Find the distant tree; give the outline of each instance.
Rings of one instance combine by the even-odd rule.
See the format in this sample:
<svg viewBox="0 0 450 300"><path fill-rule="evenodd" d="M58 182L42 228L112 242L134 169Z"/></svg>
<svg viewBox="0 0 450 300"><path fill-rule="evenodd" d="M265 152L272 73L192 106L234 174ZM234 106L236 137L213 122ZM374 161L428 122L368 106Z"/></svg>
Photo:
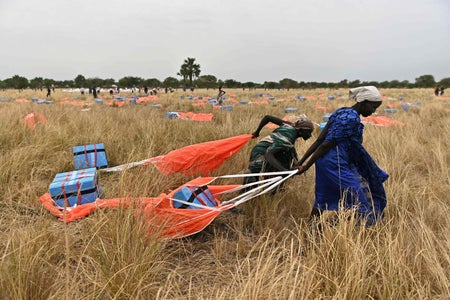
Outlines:
<svg viewBox="0 0 450 300"><path fill-rule="evenodd" d="M338 83L335 83L331 82L327 84L328 86L328 88L333 89L337 89L338 87Z"/></svg>
<svg viewBox="0 0 450 300"><path fill-rule="evenodd" d="M74 80L75 86L79 88L82 87L86 87L86 78L82 75L77 75L77 76Z"/></svg>
<svg viewBox="0 0 450 300"><path fill-rule="evenodd" d="M164 79L163 84L164 87L173 88L177 88L179 86L179 82L176 78L172 77L166 77L168 78Z"/></svg>
<svg viewBox="0 0 450 300"><path fill-rule="evenodd" d="M336 85L340 88L348 88L349 86L348 80L346 79L342 80Z"/></svg>
<svg viewBox="0 0 450 300"><path fill-rule="evenodd" d="M393 80L389 82L388 85L389 88L399 88L400 86L400 81L396 80Z"/></svg>
<svg viewBox="0 0 450 300"><path fill-rule="evenodd" d="M275 89L279 87L279 83L270 81L265 81L263 85L264 85L264 88L271 89Z"/></svg>
<svg viewBox="0 0 450 300"><path fill-rule="evenodd" d="M75 87L74 81L72 80L64 80L62 81L56 81L55 84L60 87L67 88L71 88Z"/></svg>
<svg viewBox="0 0 450 300"><path fill-rule="evenodd" d="M188 76L188 72L187 67L184 63L181 67L180 71L177 74L177 76L181 76L182 78L183 91L184 90L186 90L186 80Z"/></svg>
<svg viewBox="0 0 450 300"><path fill-rule="evenodd" d="M308 88L307 87L307 86L306 82L302 81L301 80L298 84L298 87L302 89Z"/></svg>
<svg viewBox="0 0 450 300"><path fill-rule="evenodd" d="M241 83L235 80L231 79L228 79L224 81L223 86L227 88L239 88L243 85Z"/></svg>
<svg viewBox="0 0 450 300"><path fill-rule="evenodd" d="M381 81L383 82L379 82L377 86L380 88L389 88L389 81Z"/></svg>
<svg viewBox="0 0 450 300"><path fill-rule="evenodd" d="M17 75L12 76L14 77L5 80L5 81L9 87L17 89L24 89L28 87L29 86L29 82L27 78Z"/></svg>
<svg viewBox="0 0 450 300"><path fill-rule="evenodd" d="M436 84L434 77L431 75L422 75L415 79L415 86L419 88L430 88L435 86Z"/></svg>
<svg viewBox="0 0 450 300"><path fill-rule="evenodd" d="M353 80L355 81L351 81L348 83L348 87L351 88L352 88L356 87L361 86L361 81L359 80Z"/></svg>
<svg viewBox="0 0 450 300"><path fill-rule="evenodd" d="M44 86L44 81L42 77L36 77L30 80L30 88L35 89L36 89L40 88Z"/></svg>
<svg viewBox="0 0 450 300"><path fill-rule="evenodd" d="M199 88L213 88L217 87L217 79L215 76L211 75L201 75L203 76L199 76L197 81L196 82Z"/></svg>
<svg viewBox="0 0 450 300"><path fill-rule="evenodd" d="M184 83L186 79L186 77L189 79L190 89L193 90L193 80L199 76L201 72L200 67L200 65L195 63L195 58L189 58L185 59L183 64L180 69L179 73L176 74L183 77Z"/></svg>
<svg viewBox="0 0 450 300"><path fill-rule="evenodd" d="M242 83L242 87L251 89L256 87L257 85L256 83L252 82L244 82L246 83Z"/></svg>
<svg viewBox="0 0 450 300"><path fill-rule="evenodd" d="M88 78L86 81L86 82L89 87L96 88L101 87L103 84L103 80L97 77L93 77L95 78Z"/></svg>
<svg viewBox="0 0 450 300"><path fill-rule="evenodd" d="M279 85L284 88L289 90L290 89L299 87L297 81L287 78L280 80Z"/></svg>
<svg viewBox="0 0 450 300"><path fill-rule="evenodd" d="M103 79L102 82L101 86L105 88L109 88L113 86L113 85L117 85L116 81L112 78L107 78L109 79Z"/></svg>
<svg viewBox="0 0 450 300"><path fill-rule="evenodd" d="M43 81L45 87L50 87L55 84L55 80L53 79L52 79L47 78L43 79Z"/></svg>
<svg viewBox="0 0 450 300"><path fill-rule="evenodd" d="M152 78L144 80L143 85L149 87L155 88L163 86L162 85L162 84L160 80L155 78Z"/></svg>
<svg viewBox="0 0 450 300"><path fill-rule="evenodd" d="M144 81L143 79L139 77L127 76L120 79L119 79L118 83L119 87L127 87L129 88L141 86Z"/></svg>
<svg viewBox="0 0 450 300"><path fill-rule="evenodd" d="M376 81L369 81L365 84L363 85L370 86L377 86L380 84Z"/></svg>
<svg viewBox="0 0 450 300"><path fill-rule="evenodd" d="M316 82L306 82L305 85L306 83L306 88L309 89L314 89L318 88L318 83Z"/></svg>
<svg viewBox="0 0 450 300"><path fill-rule="evenodd" d="M440 85L446 88L450 87L450 78L445 78L441 79L438 83Z"/></svg>
<svg viewBox="0 0 450 300"><path fill-rule="evenodd" d="M328 83L326 82L320 82L316 85L320 88L328 88Z"/></svg>
<svg viewBox="0 0 450 300"><path fill-rule="evenodd" d="M409 82L408 80L404 80L400 82L400 87L403 88L409 88L410 83Z"/></svg>

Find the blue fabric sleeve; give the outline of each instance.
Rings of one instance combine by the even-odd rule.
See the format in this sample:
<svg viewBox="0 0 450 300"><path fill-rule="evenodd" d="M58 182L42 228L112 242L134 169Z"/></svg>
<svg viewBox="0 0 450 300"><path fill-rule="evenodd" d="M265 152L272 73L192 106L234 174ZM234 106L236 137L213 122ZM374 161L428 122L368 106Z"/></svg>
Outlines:
<svg viewBox="0 0 450 300"><path fill-rule="evenodd" d="M351 139L355 137L360 136L360 127L361 125L359 116L355 110L346 108L346 109L337 110L329 120L330 124L328 129L328 133L325 139L328 142L333 141L339 142Z"/></svg>

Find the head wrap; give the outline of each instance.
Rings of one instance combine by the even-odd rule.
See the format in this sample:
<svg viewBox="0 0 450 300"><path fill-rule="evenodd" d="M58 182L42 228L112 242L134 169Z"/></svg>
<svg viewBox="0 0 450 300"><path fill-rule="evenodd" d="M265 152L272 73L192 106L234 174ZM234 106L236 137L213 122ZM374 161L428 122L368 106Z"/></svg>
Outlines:
<svg viewBox="0 0 450 300"><path fill-rule="evenodd" d="M368 101L375 102L381 102L382 100L381 95L378 90L375 86L361 86L363 87L359 87L351 89L350 88L349 95L349 99L354 100L357 102L362 102L366 100Z"/></svg>
<svg viewBox="0 0 450 300"><path fill-rule="evenodd" d="M305 116L301 116L294 124L293 127L298 130L303 129L311 130L312 131L314 130L314 126L310 119Z"/></svg>

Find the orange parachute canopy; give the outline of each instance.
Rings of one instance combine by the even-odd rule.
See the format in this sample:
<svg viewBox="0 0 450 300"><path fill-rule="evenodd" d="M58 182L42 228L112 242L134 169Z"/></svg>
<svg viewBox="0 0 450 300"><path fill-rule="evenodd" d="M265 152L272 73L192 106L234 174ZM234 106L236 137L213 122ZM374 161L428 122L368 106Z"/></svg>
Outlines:
<svg viewBox="0 0 450 300"><path fill-rule="evenodd" d="M190 145L170 152L164 155L148 159L144 164L154 164L162 173L167 175L175 173L182 173L186 175L198 175L207 176L209 172L216 169L224 163L228 159L235 154L253 137L250 133L229 138Z"/></svg>
<svg viewBox="0 0 450 300"><path fill-rule="evenodd" d="M79 205L74 207L64 208L57 207L48 192L39 198L44 208L64 222L68 223L86 217L97 209L106 208L116 208L120 207L127 208L132 205L137 209L147 226L148 233L157 234L164 238L182 238L199 232L211 223L220 213L250 200L271 190L297 173L297 169L293 171L254 174L248 174L226 175L218 177L202 177L194 179L177 188L168 194L163 193L156 197L98 199L94 202ZM219 178L229 179L256 175L289 175L285 177L279 176L244 185L240 184L212 185L213 181ZM233 197L231 193L253 186L251 190L246 191ZM230 194L231 198L223 198L226 194Z"/></svg>
<svg viewBox="0 0 450 300"><path fill-rule="evenodd" d="M168 175L179 172L188 175L198 175L207 176L212 171L216 169L228 159L235 154L252 138L251 133L237 136L224 139L195 144L171 151L166 154L136 162L129 163L105 169L99 169L103 172L112 172L121 171L125 169L140 165L147 165L152 164L156 166L161 173Z"/></svg>
<svg viewBox="0 0 450 300"><path fill-rule="evenodd" d="M42 195L39 199L46 209L60 220L67 223L86 217L97 209L106 208L115 208L122 207L126 208L133 205L141 211L149 233L158 233L164 238L182 238L199 232L211 223L220 213L233 207L235 204L227 204L222 206L218 196L221 193L235 189L241 185L208 185L216 178L212 177L201 177L188 182L168 194L162 194L158 197L140 198L127 198L97 199L95 202L83 204L69 209L63 210L59 209L54 203L49 193ZM217 204L215 207L203 207L192 209L174 207L174 195L184 187L198 187L200 186L207 186Z"/></svg>
<svg viewBox="0 0 450 300"><path fill-rule="evenodd" d="M48 121L47 120L43 115L38 112L34 112L27 114L24 118L24 122L27 127L31 130L34 130L37 123L38 122L40 122L44 124Z"/></svg>

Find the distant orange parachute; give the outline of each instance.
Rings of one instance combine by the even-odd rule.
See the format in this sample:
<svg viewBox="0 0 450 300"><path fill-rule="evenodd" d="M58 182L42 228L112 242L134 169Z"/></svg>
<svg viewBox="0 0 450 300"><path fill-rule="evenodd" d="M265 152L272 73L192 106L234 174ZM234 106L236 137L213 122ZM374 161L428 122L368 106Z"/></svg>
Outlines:
<svg viewBox="0 0 450 300"><path fill-rule="evenodd" d="M380 126L402 125L404 125L406 124L402 122L388 117L386 116L370 116L366 117L363 117L362 119L363 121L373 123Z"/></svg>
<svg viewBox="0 0 450 300"><path fill-rule="evenodd" d="M202 113L184 112L178 112L179 116L179 119L188 119L196 121L212 121L212 120L214 116L212 113Z"/></svg>
<svg viewBox="0 0 450 300"><path fill-rule="evenodd" d="M315 108L324 112L328 112L329 108L325 106L319 105L321 104L316 104Z"/></svg>
<svg viewBox="0 0 450 300"><path fill-rule="evenodd" d="M27 127L31 130L34 130L38 121L44 124L48 121L47 120L43 115L38 112L34 112L27 114L24 118L24 122Z"/></svg>

